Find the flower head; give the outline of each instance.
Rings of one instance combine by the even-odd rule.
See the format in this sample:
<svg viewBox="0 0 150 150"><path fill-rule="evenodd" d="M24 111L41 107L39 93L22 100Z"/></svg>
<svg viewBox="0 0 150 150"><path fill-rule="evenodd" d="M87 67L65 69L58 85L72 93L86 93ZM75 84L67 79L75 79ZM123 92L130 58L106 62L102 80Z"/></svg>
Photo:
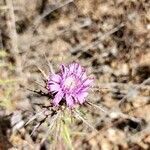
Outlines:
<svg viewBox="0 0 150 150"><path fill-rule="evenodd" d="M85 98L86 98L88 94L88 90L90 87L93 80L92 78L88 78L87 76L84 68L80 66L81 65L77 63L73 63L71 64L66 66L64 65L61 66L61 71L56 74L51 75L48 80L47 85L48 91L51 93L55 94L53 101L54 106L58 106L61 101L64 100L66 101L67 106L72 108L75 104L82 104L85 102Z"/></svg>

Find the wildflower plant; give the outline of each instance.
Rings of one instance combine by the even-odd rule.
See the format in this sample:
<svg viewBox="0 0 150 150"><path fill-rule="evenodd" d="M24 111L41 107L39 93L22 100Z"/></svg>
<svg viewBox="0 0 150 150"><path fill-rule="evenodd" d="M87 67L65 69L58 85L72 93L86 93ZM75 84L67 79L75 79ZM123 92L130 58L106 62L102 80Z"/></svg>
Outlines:
<svg viewBox="0 0 150 150"><path fill-rule="evenodd" d="M49 127L49 128L46 134L43 138L41 142L42 144L50 135L50 134L55 127L56 132L57 136L55 138L56 141L60 139L60 135L64 139L70 149L74 149L72 147L70 135L70 131L69 127L73 120L73 118L77 118L81 120L85 123L90 127L93 128L80 114L79 107L87 103L87 97L89 93L90 88L92 88L93 83L94 79L88 76L86 72L86 71L87 70L78 63L74 62L68 65L61 65L60 70L56 73L53 72L47 76L46 75L40 68L39 70L41 71L45 78L45 86L44 86L47 91L47 94L42 91L36 92L38 91L33 91L43 96L47 96L49 99L50 105L48 106L43 106L43 110L31 118L26 124L27 125L35 119L40 115L43 114L45 115L44 119L37 124L34 128L31 134L32 136L36 130L40 127L40 125L48 119L50 120Z"/></svg>

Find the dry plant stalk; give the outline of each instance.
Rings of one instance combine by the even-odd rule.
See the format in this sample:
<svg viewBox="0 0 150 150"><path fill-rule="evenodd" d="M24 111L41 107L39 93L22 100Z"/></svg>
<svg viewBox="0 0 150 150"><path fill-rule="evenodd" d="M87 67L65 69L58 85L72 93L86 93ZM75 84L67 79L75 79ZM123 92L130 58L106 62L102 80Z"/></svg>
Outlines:
<svg viewBox="0 0 150 150"><path fill-rule="evenodd" d="M15 59L16 63L16 72L19 74L21 74L22 70L21 64L21 60L19 56L18 43L17 31L16 31L15 16L14 12L13 1L11 0L6 0L6 4L8 8L7 23L8 28L11 41L11 53Z"/></svg>

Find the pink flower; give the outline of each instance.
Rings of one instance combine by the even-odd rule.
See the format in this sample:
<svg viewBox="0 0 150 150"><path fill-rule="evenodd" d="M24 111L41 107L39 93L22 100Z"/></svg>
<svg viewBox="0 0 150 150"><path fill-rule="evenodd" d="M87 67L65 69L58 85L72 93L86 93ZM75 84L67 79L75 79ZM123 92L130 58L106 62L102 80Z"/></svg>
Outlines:
<svg viewBox="0 0 150 150"><path fill-rule="evenodd" d="M83 104L85 101L86 96L87 98L88 93L88 89L90 88L93 81L93 79L92 78L88 78L87 76L84 68L80 66L81 65L77 63L73 63L71 64L66 66L62 65L59 73L51 75L48 80L47 87L49 92L54 94L53 104L56 106L58 106L61 101L64 100L66 101L67 106L71 108L74 107L75 104Z"/></svg>

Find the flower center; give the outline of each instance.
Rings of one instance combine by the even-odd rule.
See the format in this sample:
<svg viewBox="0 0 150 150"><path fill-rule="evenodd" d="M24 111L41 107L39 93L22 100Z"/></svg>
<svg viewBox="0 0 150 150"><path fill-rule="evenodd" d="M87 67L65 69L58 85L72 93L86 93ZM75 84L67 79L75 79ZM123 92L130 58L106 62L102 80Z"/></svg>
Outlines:
<svg viewBox="0 0 150 150"><path fill-rule="evenodd" d="M76 81L74 77L71 76L67 78L64 82L64 84L65 88L70 89L72 90L76 85Z"/></svg>

